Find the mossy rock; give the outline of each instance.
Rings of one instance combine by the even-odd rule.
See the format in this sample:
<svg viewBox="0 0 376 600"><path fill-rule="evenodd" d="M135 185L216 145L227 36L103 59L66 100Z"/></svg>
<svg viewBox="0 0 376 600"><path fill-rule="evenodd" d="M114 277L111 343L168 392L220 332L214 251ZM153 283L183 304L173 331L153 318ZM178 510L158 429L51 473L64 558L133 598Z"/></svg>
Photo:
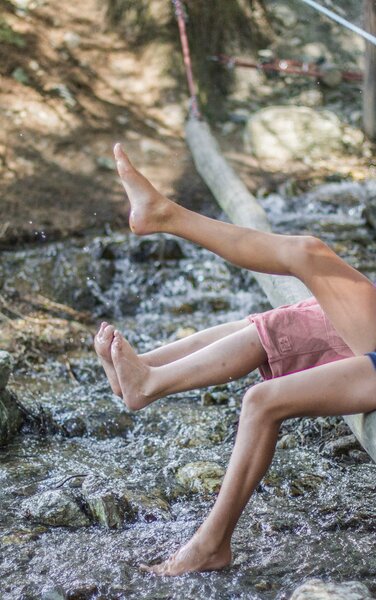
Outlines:
<svg viewBox="0 0 376 600"><path fill-rule="evenodd" d="M140 520L148 521L167 520L170 518L170 508L166 500L156 493L144 493L139 490L129 489L126 482L121 479L108 479L98 478L93 476L86 479L82 486L81 492L83 501L87 506L92 518L93 522L100 524L111 529L118 529L122 527L127 523L131 523Z"/></svg>
<svg viewBox="0 0 376 600"><path fill-rule="evenodd" d="M2 390L0 393L0 446L7 444L10 440L20 428L24 419L23 415L16 401L16 396L6 390Z"/></svg>
<svg viewBox="0 0 376 600"><path fill-rule="evenodd" d="M89 518L85 513L71 494L63 490L49 490L33 496L22 503L22 511L25 517L34 522L54 527L81 527L90 525L91 523Z"/></svg>
<svg viewBox="0 0 376 600"><path fill-rule="evenodd" d="M207 461L199 461L188 463L179 469L176 474L176 478L179 484L181 484L186 491L189 492L205 494L218 493L220 488L225 471L221 466L216 463Z"/></svg>

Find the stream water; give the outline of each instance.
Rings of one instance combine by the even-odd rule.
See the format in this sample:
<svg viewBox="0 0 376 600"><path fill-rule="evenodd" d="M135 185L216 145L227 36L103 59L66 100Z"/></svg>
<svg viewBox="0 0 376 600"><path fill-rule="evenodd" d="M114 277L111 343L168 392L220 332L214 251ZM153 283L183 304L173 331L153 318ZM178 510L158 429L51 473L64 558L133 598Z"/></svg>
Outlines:
<svg viewBox="0 0 376 600"><path fill-rule="evenodd" d="M355 443L342 450L335 444L350 433L340 418L297 419L284 423L273 464L248 506L236 530L233 543L234 559L232 567L222 572L187 575L173 579L159 578L141 572L137 565L168 556L196 530L211 506L232 449L244 389L259 379L257 373L205 393L197 391L171 396L137 413L131 413L111 393L90 345L90 335L82 328L68 335L81 336L82 343L35 363L20 360L11 382L26 415L21 433L0 451L0 494L2 513L0 528L0 596L1 600L36 599L232 599L288 599L296 586L311 576L338 581L359 580L376 592L375 523L376 466ZM140 240L131 235L110 234L105 236L32 247L21 251L4 253L0 270L1 294L40 294L91 313L97 321L112 320L140 352L200 329L270 307L250 275L226 264L208 252L169 237L155 236ZM374 280L376 243L364 217L363 186L344 197L344 190L305 198L280 195L261 199L277 230L321 233L352 263Z"/></svg>

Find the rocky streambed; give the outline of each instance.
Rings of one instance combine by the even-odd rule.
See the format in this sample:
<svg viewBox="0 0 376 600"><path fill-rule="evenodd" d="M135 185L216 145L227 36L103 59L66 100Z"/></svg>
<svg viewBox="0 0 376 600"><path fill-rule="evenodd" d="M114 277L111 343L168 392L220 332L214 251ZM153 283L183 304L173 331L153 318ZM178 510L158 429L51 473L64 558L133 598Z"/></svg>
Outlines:
<svg viewBox="0 0 376 600"><path fill-rule="evenodd" d="M131 413L112 395L91 347L95 324L103 319L114 321L140 352L209 326L269 307L250 274L234 269L207 252L169 237L153 236L140 240L131 235L109 234L104 236L36 246L22 251L4 253L0 270L2 334L0 346L10 352L13 373L4 391L9 369L7 354L0 356L1 441L0 464L2 518L0 525L0 599L197 599L279 599L338 598L369 599L376 590L375 523L376 468L340 418L296 419L283 424L274 463L244 513L234 536L234 565L223 572L187 575L172 579L159 578L140 572L138 564L166 557L194 532L212 505L231 452L244 390L258 380L257 373L225 386L171 396L138 413ZM326 237L349 261L375 279L375 244L372 232L373 182L366 184L332 184L303 196L284 186L275 194L260 199L279 231L313 231Z"/></svg>

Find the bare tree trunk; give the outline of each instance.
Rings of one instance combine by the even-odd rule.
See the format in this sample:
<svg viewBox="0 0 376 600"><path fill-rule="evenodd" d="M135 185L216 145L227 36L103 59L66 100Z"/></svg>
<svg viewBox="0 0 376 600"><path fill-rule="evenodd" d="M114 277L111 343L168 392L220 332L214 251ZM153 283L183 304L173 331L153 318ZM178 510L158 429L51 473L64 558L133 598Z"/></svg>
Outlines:
<svg viewBox="0 0 376 600"><path fill-rule="evenodd" d="M372 140L376 140L376 46L370 42L366 42L365 57L365 72L363 94L363 115L364 129L367 136ZM371 34L376 35L376 0L363 0L364 27Z"/></svg>
<svg viewBox="0 0 376 600"><path fill-rule="evenodd" d="M197 169L200 174L212 192L219 205L234 223L265 231L271 230L266 214L254 196L250 193L220 152L219 148L206 123L192 119L186 124L186 137ZM306 287L295 278L276 276L258 273L253 273L256 279L266 294L270 302L274 306L300 301L310 294ZM376 411L365 415L361 414L343 417L362 445L376 462Z"/></svg>

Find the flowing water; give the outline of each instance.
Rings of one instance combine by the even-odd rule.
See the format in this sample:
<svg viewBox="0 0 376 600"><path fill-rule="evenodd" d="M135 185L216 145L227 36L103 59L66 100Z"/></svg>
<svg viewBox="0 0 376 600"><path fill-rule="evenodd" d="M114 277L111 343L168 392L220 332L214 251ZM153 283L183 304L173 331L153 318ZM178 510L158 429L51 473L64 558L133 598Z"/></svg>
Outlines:
<svg viewBox="0 0 376 600"><path fill-rule="evenodd" d="M48 336L44 327L40 337L51 347L48 360L30 361L26 342L10 384L23 408L25 420L21 433L1 449L0 598L4 600L51 598L92 599L285 599L299 583L312 576L339 581L360 580L376 592L375 523L376 466L355 443L335 445L350 433L341 419L295 419L283 425L274 463L243 514L234 536L232 567L221 572L187 575L169 580L142 573L137 565L166 557L188 539L210 509L232 449L244 390L259 380L257 373L225 386L170 396L137 413L131 413L111 393L91 347L90 326L65 327L55 318ZM251 275L227 265L208 252L169 237L155 236L140 240L131 235L110 235L41 246L4 254L0 274L3 297L41 294L95 316L95 321L111 320L141 352L199 329L269 308ZM278 230L322 233L353 264L374 278L375 243L365 219L361 197L341 204L322 196L286 199L282 194L261 200Z"/></svg>

